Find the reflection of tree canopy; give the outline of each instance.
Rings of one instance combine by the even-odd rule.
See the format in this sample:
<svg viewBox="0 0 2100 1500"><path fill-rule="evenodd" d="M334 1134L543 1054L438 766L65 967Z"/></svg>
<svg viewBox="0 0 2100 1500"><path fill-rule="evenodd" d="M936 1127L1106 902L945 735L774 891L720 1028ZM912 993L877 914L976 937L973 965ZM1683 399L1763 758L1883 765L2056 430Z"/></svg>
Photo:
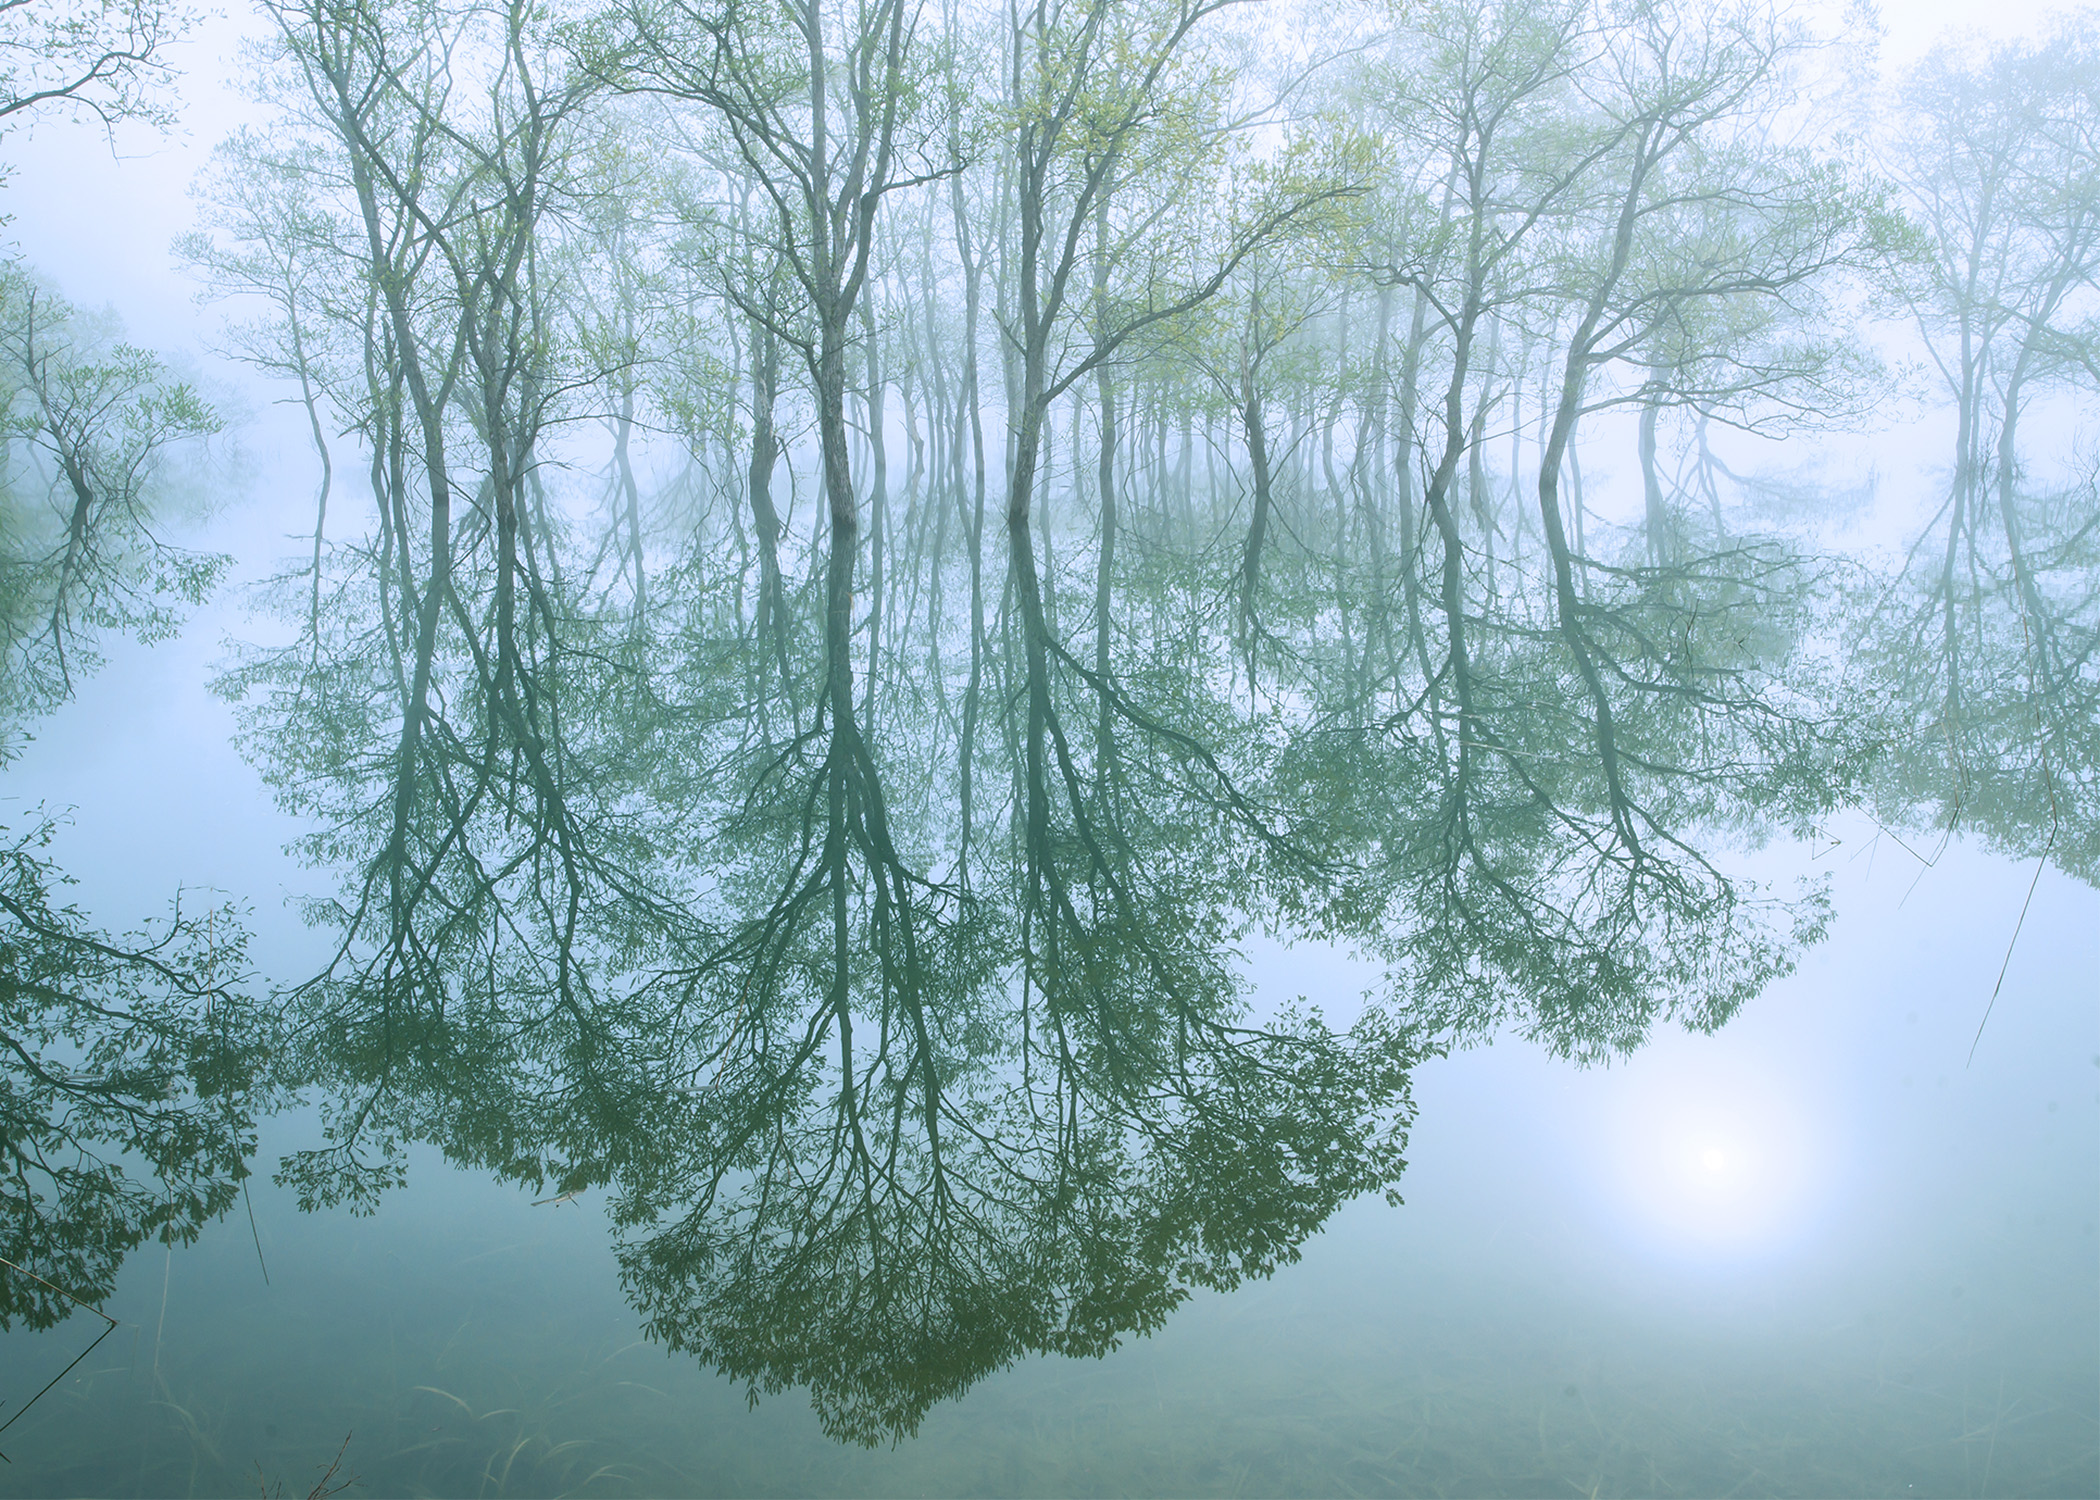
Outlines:
<svg viewBox="0 0 2100 1500"><path fill-rule="evenodd" d="M1383 712L1310 738L1286 764L1316 784L1305 795L1352 797L1373 847L1356 889L1376 905L1362 930L1388 954L1407 1013L1435 1016L1462 1033L1513 1020L1560 1051L1596 1056L1637 1046L1658 1014L1710 1030L1790 963L1787 954L1820 927L1820 899L1777 903L1730 877L1701 846L1725 830L1807 823L1843 795L1849 734L1810 672L1785 660L1807 626L1817 571L1769 544L1722 541L1667 569L1602 566L1571 631L1516 598L1487 596L1463 612L1464 656L1427 620L1421 651L1442 656L1443 672L1413 684L1411 711ZM1586 683L1577 649L1598 665Z"/></svg>
<svg viewBox="0 0 2100 1500"><path fill-rule="evenodd" d="M61 895L68 878L44 853L55 825L40 816L28 831L0 832L0 1256L19 1269L0 1277L0 1326L46 1327L107 1296L125 1255L150 1236L187 1242L234 1201L254 1147L255 1086L270 1028L241 990L246 939L228 907L182 908L149 933L106 934ZM155 534L172 454L217 428L216 415L149 352L120 342L107 320L81 315L16 265L0 265L0 762L14 757L30 718L70 697L76 681L98 664L98 634L124 628L150 640L173 630L176 604L194 601L225 561L170 548Z"/></svg>
<svg viewBox="0 0 2100 1500"><path fill-rule="evenodd" d="M1157 1323L1187 1291L1269 1271L1351 1195L1397 1182L1413 1061L1507 1026L1582 1059L1635 1048L1658 1020L1718 1027L1822 931L1820 892L1772 893L1730 872L1736 850L1855 799L1899 713L1839 694L1840 567L1755 519L1707 442L1713 425L1790 432L1864 402L1874 372L1838 333L1836 285L1906 243L1879 196L1771 134L1801 39L1756 9L1436 4L1350 80L1382 155L1347 128L1247 159L1195 4L1046 10L922 47L903 7L616 5L589 28L550 31L535 12L319 2L275 7L281 134L228 145L217 238L188 247L219 283L268 300L252 352L299 381L325 475L310 567L281 583L297 641L250 655L226 686L247 701L249 746L342 884L313 914L341 937L334 963L296 992L292 1066L325 1095L331 1140L284 1165L307 1201L371 1204L415 1139L534 1186L611 1186L627 1284L655 1334L764 1389L807 1383L830 1430L869 1441L913 1428L932 1402L1028 1351L1098 1352ZM1386 989L1346 1031L1304 1006L1257 1014L1240 988L1235 944L1250 931L1338 940L1386 961ZM1579 439L1619 413L1637 430L1640 519L1607 527L1582 494ZM351 543L326 538L336 443L360 453L370 528ZM651 492L640 457L675 449L683 471ZM971 48L1008 97L971 101ZM2048 753L2089 767L2090 741L2065 732ZM2069 578L2085 528L2047 541Z"/></svg>
<svg viewBox="0 0 2100 1500"><path fill-rule="evenodd" d="M1017 1012L838 1027L827 1056L787 1070L803 1049L786 1047L773 1067L754 1056L733 1071L764 1108L738 1115L735 1085L692 1090L619 1177L623 1272L655 1334L767 1389L807 1382L828 1430L869 1441L912 1429L930 1404L1030 1350L1095 1355L1156 1326L1193 1286L1227 1287L1296 1257L1298 1243L1350 1196L1389 1184L1399 1173L1409 1048L1369 1026L1337 1037L1311 1017L1285 1015L1266 1028L1171 1023L1104 1002L1093 1016L1066 1010L1029 1037ZM1139 1036L1105 1018L1112 1012L1155 1033Z"/></svg>
<svg viewBox="0 0 2100 1500"><path fill-rule="evenodd" d="M2033 47L2003 46L1974 64L1941 50L1916 64L1897 124L1892 166L1919 204L1912 258L1890 282L1894 299L1914 322L1954 413L1947 491L1862 635L1863 675L1892 687L1900 728L1881 798L1891 817L1975 830L2008 853L2049 858L2087 880L2100 879L2100 503L2100 473L2088 451L2070 474L2036 465L2022 438L2050 394L2089 391L2100 369L2100 111L2092 83L2100 48L2090 18L2077 19Z"/></svg>
<svg viewBox="0 0 2100 1500"><path fill-rule="evenodd" d="M45 1327L108 1295L125 1254L150 1236L186 1242L234 1203L255 1144L253 1085L268 1032L253 1006L225 984L240 972L244 938L225 910L204 920L180 911L157 933L112 937L92 929L77 910L53 901L62 876L36 852L50 829L0 850L0 1136L8 1152L0 1173L0 1240L6 1259L34 1274L0 1279L0 1329L19 1319Z"/></svg>

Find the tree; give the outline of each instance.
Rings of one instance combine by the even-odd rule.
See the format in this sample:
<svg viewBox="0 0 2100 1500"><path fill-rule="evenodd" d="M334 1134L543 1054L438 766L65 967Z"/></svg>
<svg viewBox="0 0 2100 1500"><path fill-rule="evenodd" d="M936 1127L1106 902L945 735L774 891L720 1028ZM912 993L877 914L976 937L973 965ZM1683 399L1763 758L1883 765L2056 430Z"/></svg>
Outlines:
<svg viewBox="0 0 2100 1500"><path fill-rule="evenodd" d="M100 630L125 629L148 641L173 632L178 604L199 602L229 559L190 553L161 538L158 515L176 462L221 427L217 416L189 384L171 378L159 358L99 328L23 269L0 266L0 430L8 441L0 482L0 641L6 656L0 703L10 738L25 719L71 696L76 677L99 665L93 639Z"/></svg>
<svg viewBox="0 0 2100 1500"><path fill-rule="evenodd" d="M1507 1026L1587 1061L1634 1049L1661 1019L1718 1027L1822 931L1819 892L1773 893L1730 870L1735 846L1806 825L1849 799L1881 723L1846 699L1822 654L1839 565L1720 502L1693 518L1662 485L1666 422L1795 431L1857 402L1859 363L1826 326L1885 225L1874 196L1820 155L1776 144L1800 39L1759 8L1439 0L1371 51L1279 79L1234 52L1229 6L1120 0L929 12L894 0L631 0L592 16L415 0L282 3L269 88L284 125L249 143L199 264L270 301L249 352L297 382L321 456L357 449L372 507L282 588L306 634L233 675L255 753L341 884L315 911L342 949L296 996L296 1070L325 1091L332 1142L284 1165L307 1201L371 1205L416 1139L535 1188L611 1187L625 1277L654 1334L766 1390L806 1383L829 1430L869 1442L910 1431L934 1402L1027 1351L1097 1352L1161 1319L1190 1288L1267 1272L1350 1194L1394 1183L1412 1062ZM1344 1032L1303 1006L1256 1019L1233 946L1255 927L1352 943L1387 962L1385 1000ZM1638 424L1640 519L1621 526L1577 457L1607 411ZM2081 369L2082 322L2055 314L2018 388ZM1006 566L986 576L985 515L999 500ZM1282 119L1315 76L1331 108Z"/></svg>
<svg viewBox="0 0 2100 1500"><path fill-rule="evenodd" d="M605 1019L593 1013L599 953L639 943L679 910L651 881L660 829L610 812L648 778L635 759L634 720L654 706L646 656L634 650L634 609L599 592L543 479L546 443L580 398L609 384L564 314L583 254L561 234L583 195L583 107L599 84L567 64L545 18L531 11L318 4L279 7L270 87L288 115L279 165L316 232L283 241L320 264L292 279L311 296L305 326L328 330L307 352L279 344L275 357L307 374L365 450L374 534L332 555L317 638L290 650L257 653L229 679L232 692L254 694L251 722L263 735L296 724L298 748L267 767L287 804L324 821L310 848L351 871L342 900L321 907L342 938L333 963L298 989L305 1063L343 1083L340 1143L289 1168L310 1197L362 1196L384 1179L406 1038L450 1038L462 1065L480 1049L508 1047L522 1068L538 1047L590 1049Z"/></svg>
<svg viewBox="0 0 2100 1500"><path fill-rule="evenodd" d="M1292 837L1287 810L1248 792L1243 766L1260 761L1261 730L1213 714L1200 653L1156 706L1141 701L1100 644L1109 593L1097 571L1095 667L1064 645L1048 614L1036 555L1045 424L1054 405L1140 340L1203 308L1258 249L1303 230L1327 207L1354 191L1342 161L1286 157L1275 172L1246 171L1244 193L1208 208L1180 189L1194 151L1221 165L1230 136L1216 77L1202 73L1193 38L1219 4L1126 5L1104 0L1070 7L1038 5L1009 16L1011 236L1005 336L1011 356L1007 503L1008 575L1018 635L1006 658L1015 847L1011 901L1019 919L1023 989L1040 991L1048 1025L1206 1028L1228 1024L1231 986L1221 983L1213 879L1222 867L1259 875L1242 888L1250 905L1327 874L1320 851ZM1177 871L1148 865L1143 854L1178 816L1225 820L1214 858ZM1124 1018L1095 1009L1104 992L1081 978L1107 953L1145 979ZM1091 767L1066 731L1067 714L1097 726ZM1133 643L1137 657L1178 652L1191 638ZM1112 561L1117 515L1103 508L1099 546ZM1102 258L1089 277L1088 249Z"/></svg>
<svg viewBox="0 0 2100 1500"><path fill-rule="evenodd" d="M1699 309L1781 299L1797 312L1864 253L1865 210L1812 162L1757 146L1790 41L1750 12L1697 20L1667 7L1526 9L1454 4L1431 12L1371 90L1405 156L1362 242L1387 252L1371 276L1414 292L1418 314L1398 362L1405 391L1436 389L1401 457L1398 576L1405 629L1370 678L1393 707L1366 723L1360 677L1318 680L1324 732L1297 738L1268 797L1286 805L1331 807L1365 853L1329 910L1391 962L1394 1003L1463 1035L1514 1023L1557 1050L1593 1058L1637 1046L1659 1016L1711 1029L1791 962L1790 951L1822 930L1818 898L1770 902L1723 872L1693 830L1808 819L1842 795L1861 735L1806 664L1779 669L1804 631L1818 566L1780 539L1724 539L1653 568L1609 558L1571 533L1559 486L1585 412L1658 397L1649 371L1622 388L1605 377L1670 328L1684 393L1760 420L1810 402L1834 361L1819 345L1768 341L1763 369L1724 335L1696 358L1687 351ZM1493 493L1483 452L1494 422L1513 423L1527 358L1555 354L1541 404L1541 451L1529 521ZM1496 557L1495 537L1529 530L1541 550ZM1310 642L1321 616L1296 627Z"/></svg>
<svg viewBox="0 0 2100 1500"><path fill-rule="evenodd" d="M1889 293L1921 333L1956 419L1948 496L1907 558L1903 583L1880 602L1866 639L1873 668L1897 688L1901 706L1882 804L1893 817L1926 810L1948 831L1969 823L2006 851L2047 858L2090 881L2100 869L2094 726L2100 707L2100 574L2094 570L2090 474L2041 477L2022 448L2022 415L2051 389L2090 390L2096 380L2094 283L2100 276L2100 100L2093 89L2094 28L2071 20L2039 44L2002 46L1977 59L1944 50L1928 56L1905 83L1899 127L1886 150L1922 239L1917 256L1894 270Z"/></svg>
<svg viewBox="0 0 2100 1500"><path fill-rule="evenodd" d="M172 71L165 53L197 22L197 12L179 0L123 0L86 7L43 0L0 0L0 133L18 123L17 116L68 110L93 114L107 130L130 118L164 127L172 123L174 110L159 97Z"/></svg>
<svg viewBox="0 0 2100 1500"><path fill-rule="evenodd" d="M157 930L110 936L57 894L69 879L42 853L56 825L41 816L0 848L0 1238L11 1273L0 1280L0 1327L47 1327L108 1297L124 1257L147 1238L189 1242L240 1193L267 1089L270 1021L243 993L245 936L230 906L174 912ZM217 413L149 351L125 343L111 321L81 315L24 265L0 264L0 764L16 755L29 720L72 696L79 678L99 665L97 637L118 628L152 641L174 631L180 605L198 603L228 560L191 553L165 540L163 511L180 461L221 428ZM166 68L164 50L192 21L187 9L145 1L81 11L8 0L0 5L0 129L68 105L94 113L107 129L128 117L166 124L171 113L153 97Z"/></svg>

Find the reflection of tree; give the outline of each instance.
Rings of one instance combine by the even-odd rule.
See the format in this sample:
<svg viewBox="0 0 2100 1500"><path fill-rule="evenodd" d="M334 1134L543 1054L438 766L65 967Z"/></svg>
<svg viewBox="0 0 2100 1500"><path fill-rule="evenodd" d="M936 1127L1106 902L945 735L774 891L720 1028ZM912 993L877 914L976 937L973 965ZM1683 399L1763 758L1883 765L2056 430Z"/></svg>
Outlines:
<svg viewBox="0 0 2100 1500"><path fill-rule="evenodd" d="M916 892L908 942L879 870L857 883L842 983L818 849L775 837L777 854L746 871L754 886L798 895L733 928L694 964L647 975L621 1003L599 1002L588 1047L535 1041L543 1026L471 1023L394 1040L396 1126L469 1161L536 1185L611 1184L624 1277L653 1334L764 1390L808 1384L828 1431L871 1443L913 1430L930 1405L1030 1351L1097 1354L1156 1326L1193 1289L1269 1273L1349 1197L1396 1182L1409 1114L1406 1070L1420 1049L1375 1018L1339 1035L1307 1013L1248 1023L1211 938L1157 917L1084 924L1016 969L1012 918L981 897ZM1203 860L1202 839L1183 831L1176 847L1149 849L1151 867ZM1222 891L1206 885L1197 912L1221 921ZM808 788L774 811L792 820ZM358 1056L334 1051L334 1077ZM1162 881L1139 891L1151 911Z"/></svg>
<svg viewBox="0 0 2100 1500"><path fill-rule="evenodd" d="M1202 0L1036 7L946 26L902 4L631 2L576 30L534 12L307 0L275 5L286 129L241 154L274 187L222 221L264 249L282 317L251 353L295 375L369 460L369 536L324 548L295 602L306 638L234 675L261 759L343 886L314 912L341 936L338 962L298 992L295 1065L327 1090L332 1141L285 1167L308 1201L372 1202L414 1138L533 1186L611 1185L629 1286L656 1333L765 1389L808 1383L831 1430L869 1441L913 1428L933 1401L1029 1350L1093 1352L1157 1323L1188 1289L1267 1271L1351 1194L1396 1181L1412 1060L1507 1024L1584 1059L1634 1048L1660 1018L1718 1026L1821 930L1819 898L1774 899L1727 868L1726 845L1805 825L1847 797L1869 732L1819 656L1834 572L1796 541L1673 509L1656 458L1661 412L1755 429L1852 395L1822 288L1871 249L1880 217L1814 160L1772 144L1799 39L1757 8L1434 5L1359 100L1393 146L1373 185L1351 134L1307 132L1253 165ZM1255 927L1347 941L1389 963L1387 1000L1345 1034L1300 1011L1251 1022L1232 944ZM1583 423L1615 406L1640 423L1642 524L1615 532L1584 506L1576 455ZM565 428L606 429L613 506L564 494ZM654 422L680 440L688 475L645 505L640 455ZM1376 348L1340 358L1352 291L1376 296ZM1007 404L986 409L975 371L996 331ZM983 438L1004 420L1004 543L983 526L1002 475ZM972 104L958 78L980 63L1006 97Z"/></svg>
<svg viewBox="0 0 2100 1500"><path fill-rule="evenodd" d="M623 1273L654 1334L767 1391L807 1383L828 1432L870 1443L913 1430L929 1406L1028 1352L1101 1355L1129 1334L1151 1332L1195 1286L1226 1287L1295 1258L1298 1245L1343 1201L1397 1179L1407 1117L1406 1046L1372 1027L1333 1036L1312 1017L1282 1015L1271 1028L1178 1024L1171 1010L1139 1011L1103 943L1085 957L1097 1010L1067 1000L1035 1037L1012 985L987 989L913 1023L896 1018L789 1073L754 1044L744 1094L767 1105L764 1114L730 1114L713 1086L694 1096L690 1128L661 1130L619 1183Z"/></svg>
<svg viewBox="0 0 2100 1500"><path fill-rule="evenodd" d="M0 1278L0 1326L47 1326L107 1296L125 1255L150 1236L185 1242L233 1202L254 1145L254 1089L270 1028L240 992L245 936L228 908L176 912L152 933L104 934L60 894L68 879L43 853L54 827L46 821L0 845L0 1256L20 1269ZM167 546L157 532L171 454L217 429L216 415L154 357L79 314L18 266L0 266L0 681L0 760L11 758L29 719L69 698L77 682L97 664L100 633L125 628L150 641L173 630L180 602L196 602L224 562Z"/></svg>
<svg viewBox="0 0 2100 1500"><path fill-rule="evenodd" d="M1747 543L1664 570L1608 570L1583 606L1586 638L1606 667L1587 684L1569 660L1562 629L1519 596L1472 595L1465 608L1470 654L1446 673L1464 708L1394 714L1374 728L1335 727L1296 746L1282 768L1290 797L1344 808L1369 857L1350 887L1348 920L1392 962L1395 995L1410 1012L1473 1035L1513 1022L1559 1052L1595 1058L1636 1048L1659 1018L1712 1029L1790 964L1792 949L1819 934L1826 910L1814 894L1793 902L1765 898L1703 851L1691 832L1809 819L1842 794L1852 734L1805 670L1777 671L1810 617L1816 571L1773 547ZM1598 752L1600 691L1609 707L1615 770Z"/></svg>
<svg viewBox="0 0 2100 1500"><path fill-rule="evenodd" d="M126 1253L150 1236L186 1242L233 1203L254 1146L254 1081L269 1031L252 1005L227 985L241 976L244 938L225 909L203 918L179 911L158 933L113 937L94 930L74 907L56 905L52 893L62 878L38 852L50 828L0 849L0 1143L0 1240L6 1259L42 1278L0 1277L0 1329L19 1317L35 1328L61 1321L75 1305L46 1282L89 1304L107 1297Z"/></svg>
<svg viewBox="0 0 2100 1500"><path fill-rule="evenodd" d="M1900 174L1921 237L1917 256L1897 277L1896 296L1915 321L1956 415L1949 489L1869 631L1863 665L1892 688L1903 707L1882 793L1885 810L1901 818L1927 814L1950 830L1971 825L2008 852L2048 857L2090 881L2100 876L2100 537L2094 473L2049 478L2032 471L2022 418L2050 389L2090 392L2100 374L2095 288L2100 282L2100 132L2092 82L2100 42L2089 19L2066 18L2047 39L1969 59L1941 50L1914 69L1902 124Z"/></svg>
<svg viewBox="0 0 2100 1500"><path fill-rule="evenodd" d="M1285 1261L1340 1202L1397 1180L1410 1065L1422 1048L1375 1017L1340 1035L1306 1014L1248 1022L1227 947L1274 852L1254 829L1273 814L1239 792L1224 766L1252 752L1223 705L1190 693L1191 662L1161 653L1107 692L1121 717L1113 767L1088 742L1061 752L1064 820L981 844L971 890L922 875L961 835L929 789L954 781L931 709L886 708L884 742L841 744L827 716L782 745L704 695L691 698L651 770L650 795L707 810L690 854L707 872L676 915L637 901L625 949L599 938L581 1013L548 1004L530 942L495 940L447 974L444 1011L389 1016L349 990L315 985L304 1057L340 1100L337 1139L362 1146L295 1160L288 1172L310 1199L368 1198L397 1168L392 1143L434 1139L453 1155L541 1188L611 1184L628 1284L655 1334L766 1390L807 1383L830 1430L870 1442L912 1429L930 1404L1027 1352L1097 1353L1154 1326L1195 1286L1224 1286ZM703 636L689 642L694 683L750 680ZM829 755L879 758L897 804L875 805L866 772L835 777ZM675 577L656 596L698 626L714 615L710 595ZM586 700L570 707L572 734L603 733L633 706ZM789 666L805 685L826 672L823 641L804 630ZM1086 669L1046 640L1066 679L1093 701ZM1019 778L1018 736L992 764ZM780 643L752 643L769 666Z"/></svg>

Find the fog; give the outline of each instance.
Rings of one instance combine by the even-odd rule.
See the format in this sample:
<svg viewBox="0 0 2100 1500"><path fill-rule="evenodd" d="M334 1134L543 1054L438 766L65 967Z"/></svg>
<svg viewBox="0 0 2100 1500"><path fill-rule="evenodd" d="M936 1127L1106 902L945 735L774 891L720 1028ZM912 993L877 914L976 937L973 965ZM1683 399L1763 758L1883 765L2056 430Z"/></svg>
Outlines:
<svg viewBox="0 0 2100 1500"><path fill-rule="evenodd" d="M638 3L534 18L468 8L308 7L201 19L146 84L173 122L29 112L0 139L12 243L5 806L14 838L62 817L7 868L6 1285L0 1492L167 1493L341 1483L387 1493L2100 1493L2100 1078L2094 364L2100 201L2089 19L2020 6L1767 11L1456 5L1318 19L1269 7L913 12L908 45L871 8L746 13ZM63 424L42 418L19 310L55 294L159 356L155 400L185 380L219 420L170 442L95 521L104 579L50 562ZM873 144L878 196L762 143L810 116L783 25L830 27L833 138ZM1962 163L2017 136L2002 228L1978 233ZM317 578L314 448L281 317L292 309L333 467ZM290 298L199 296L243 277L275 201ZM159 545L229 560L184 600ZM370 83L358 141L327 105Z"/></svg>

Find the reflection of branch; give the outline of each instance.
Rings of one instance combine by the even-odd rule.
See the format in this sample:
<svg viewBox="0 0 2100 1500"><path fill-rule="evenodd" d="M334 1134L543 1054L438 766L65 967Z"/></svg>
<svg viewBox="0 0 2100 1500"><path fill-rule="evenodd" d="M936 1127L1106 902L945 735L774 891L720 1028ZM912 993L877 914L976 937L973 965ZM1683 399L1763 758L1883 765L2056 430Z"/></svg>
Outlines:
<svg viewBox="0 0 2100 1500"><path fill-rule="evenodd" d="M1261 809L1237 787L1230 775L1202 742L1142 712L1112 679L1101 677L1068 652L1060 642L1046 635L1046 648L1106 701L1127 723L1156 739L1175 746L1204 765L1223 792L1223 801L1208 804L1231 810L1245 827L1280 855L1310 872L1331 868L1285 834L1273 832Z"/></svg>
<svg viewBox="0 0 2100 1500"><path fill-rule="evenodd" d="M118 1321L99 1308L91 1306L73 1294L1 1256L0 1263L36 1282L104 1320L106 1325L100 1334L5 1422L0 1424L0 1432L7 1430L93 1351L118 1325Z"/></svg>

